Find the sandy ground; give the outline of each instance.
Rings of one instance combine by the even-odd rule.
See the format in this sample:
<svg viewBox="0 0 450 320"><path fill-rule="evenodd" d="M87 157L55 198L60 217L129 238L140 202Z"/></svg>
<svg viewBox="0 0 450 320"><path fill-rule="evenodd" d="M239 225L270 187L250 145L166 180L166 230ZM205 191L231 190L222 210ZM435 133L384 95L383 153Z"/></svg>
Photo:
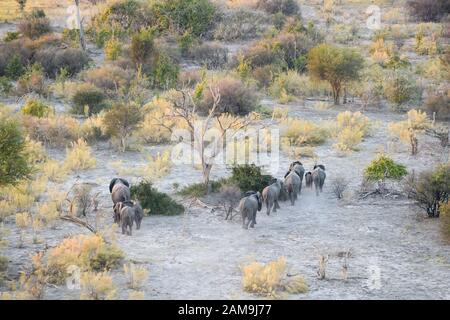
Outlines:
<svg viewBox="0 0 450 320"><path fill-rule="evenodd" d="M305 190L294 207L285 201L278 212L268 216L263 212L259 213L255 229L243 230L238 215L231 221L225 221L221 212L201 207L192 207L183 215L174 217L152 216L144 218L141 230L135 231L132 237L118 234L118 245L126 252L127 260L147 266L151 275L143 288L146 299L212 299L257 298L242 291L239 265L252 261L268 262L281 256L286 256L289 274L302 274L311 288L307 294L285 296L290 299L450 299L450 246L445 245L440 238L438 220L425 218L424 214L409 200L401 197L393 198L370 197L359 201L356 194L360 187L363 170L379 151L384 150L397 161L418 172L433 167L437 162L448 161L448 151L443 151L436 139L425 136L419 138L419 155L410 156L406 147L390 139L387 130L387 122L403 120L405 116L385 109L362 110L374 125L372 135L363 141L360 151L342 156L332 148L333 140L315 149L320 163L327 167L327 176L324 191L318 198L312 190ZM167 146L146 146L144 152L117 153L107 144L97 144L93 149L98 164L96 168L71 176L59 187L67 191L75 182L93 183L94 192L100 192L100 214L106 224L111 224L111 202L108 188L109 180L118 174L111 165L112 161L122 160L123 164L131 168L145 164L145 153L155 154L164 150ZM24 248L18 248L18 231L12 221L7 221L4 226L11 231L3 254L10 257L9 276L14 277L29 264L31 254L46 247L55 245L65 237L88 231L69 223L59 222L56 229L42 231L40 244L32 244L28 234ZM351 104L320 111L314 108L315 101L288 104L289 115L316 121L333 119L342 110L358 111L359 107ZM154 183L157 188L173 195L173 184L177 182L181 186L201 181L201 172L188 166L173 166L169 174ZM330 180L344 175L351 183L344 199L337 201L330 188ZM46 293L47 299L67 299L80 297L78 290L49 286ZM128 294L122 269L112 272L119 290L119 298L126 299ZM316 273L321 255L329 255L326 280L318 280ZM342 252L351 251L348 263L348 280L343 282L341 275L343 261ZM212 179L230 174L226 166L215 166L212 171ZM316 18L320 15L314 6L302 6L303 16ZM282 177L291 160L281 153L280 169L276 176ZM52 158L63 160L65 150L51 149L47 151ZM102 64L103 56L97 50L92 56L96 65ZM228 44L231 53L237 52L246 43ZM262 104L270 108L281 105L267 98L262 100ZM67 111L67 104L54 102L57 113ZM0 35L13 29L10 24L0 24ZM314 159L304 159L307 170L312 167ZM0 99L17 108L16 101ZM214 201L214 197L209 197L205 202ZM133 183L137 179L127 176ZM88 221L95 220L92 214Z"/></svg>
<svg viewBox="0 0 450 320"><path fill-rule="evenodd" d="M265 262L285 256L290 274L302 274L310 285L308 294L286 296L290 299L422 299L444 299L450 296L450 247L443 244L440 238L437 219L428 219L407 199L400 197L396 199L376 197L358 200L355 194L361 184L362 170L382 147L396 160L420 172L445 158L437 140L424 136L420 138L421 146L419 156L413 157L408 155L406 148L390 141L387 134L387 121L398 121L402 116L389 112L369 111L365 113L376 125L371 136L362 143L360 151L342 157L332 147L332 141L315 149L319 160L327 166L327 179L323 193L318 198L312 190L304 190L295 206L285 201L277 213L267 216L263 210L259 215L255 229L243 230L238 215L231 221L225 221L220 211L213 211L209 208L193 207L182 216L172 217L153 216L145 218L141 230L135 231L132 237L118 234L118 244L133 262L146 265L151 274L143 289L147 299L176 299L255 298L241 290L240 265L254 260ZM101 192L100 210L106 222L110 223L110 200L107 188L110 177L117 175L108 163L121 159L124 164L135 166L146 161L137 153L118 154L105 145L98 145L94 150L99 166L71 177L63 186L67 189L76 181L94 183L94 192ZM27 244L22 250L16 247L18 236L11 224L10 245L5 253L13 261L9 269L19 271L32 252L48 245L55 245L62 237L86 231L70 224L60 223L56 229L43 232L44 243L35 245ZM154 183L159 189L173 194L173 183L184 185L201 179L200 171L184 166L174 166L169 175ZM290 114L318 121L332 118L342 109L338 107L319 112L312 107L291 104ZM337 200L330 189L330 181L337 176L345 176L352 181L344 200ZM46 297L52 299L77 298L80 292L50 287ZM320 255L329 255L326 280L318 280L316 274ZM121 289L120 298L128 297L123 272L119 270L113 272L115 280ZM341 273L343 263L342 252L350 251L347 282L342 280ZM282 154L278 177L282 176L291 159ZM227 175L226 167L215 167L212 172L214 178ZM148 147L147 152L155 154L166 147ZM50 155L56 158L64 157L60 151L50 150ZM304 159L307 170L313 165L313 159Z"/></svg>

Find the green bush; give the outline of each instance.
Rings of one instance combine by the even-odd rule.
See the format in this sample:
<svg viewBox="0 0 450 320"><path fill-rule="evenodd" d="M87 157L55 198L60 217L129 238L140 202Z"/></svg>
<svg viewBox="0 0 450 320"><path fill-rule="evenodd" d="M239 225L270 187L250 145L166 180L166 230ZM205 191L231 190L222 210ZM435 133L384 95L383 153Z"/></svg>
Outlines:
<svg viewBox="0 0 450 320"><path fill-rule="evenodd" d="M4 76L0 76L0 93L6 95L8 95L11 91L13 89L13 85L12 84L8 78Z"/></svg>
<svg viewBox="0 0 450 320"><path fill-rule="evenodd" d="M270 175L266 175L262 173L261 168L253 164L250 165L246 164L244 165L237 165L232 168L232 175L229 181L235 184L240 188L242 192L251 191L258 191L262 192L263 189L270 184L270 181L274 178Z"/></svg>
<svg viewBox="0 0 450 320"><path fill-rule="evenodd" d="M155 55L156 49L154 44L155 34L154 29L144 29L137 33L132 36L130 49L130 53L132 61L137 65L135 66L142 65Z"/></svg>
<svg viewBox="0 0 450 320"><path fill-rule="evenodd" d="M25 151L26 143L18 124L13 120L0 115L0 186L7 185L14 185L20 180L29 176L31 171Z"/></svg>
<svg viewBox="0 0 450 320"><path fill-rule="evenodd" d="M155 62L155 66L154 70L150 73L151 82L153 86L158 88L165 89L173 88L177 83L179 73L180 69L179 67L170 57L163 53L160 53L157 58Z"/></svg>
<svg viewBox="0 0 450 320"><path fill-rule="evenodd" d="M20 34L19 32L7 32L6 35L5 35L3 40L6 42L8 42L18 39Z"/></svg>
<svg viewBox="0 0 450 320"><path fill-rule="evenodd" d="M182 35L186 30L198 37L204 35L210 27L214 19L216 8L209 0L158 0L153 3L152 8L153 14L160 28L164 30L173 27Z"/></svg>
<svg viewBox="0 0 450 320"><path fill-rule="evenodd" d="M107 107L104 93L94 86L86 83L79 86L76 90L71 99L72 101L72 112L76 114L80 114L82 115L88 113L88 115L96 114ZM85 106L88 106L89 110L86 110Z"/></svg>
<svg viewBox="0 0 450 320"><path fill-rule="evenodd" d="M411 80L409 76L405 74L394 74L388 78L384 86L384 94L388 101L392 103L397 105L401 105L408 102L412 100L417 93L417 88Z"/></svg>
<svg viewBox="0 0 450 320"><path fill-rule="evenodd" d="M225 185L227 181L226 179L222 179L218 181L210 181L209 184L209 188L206 187L204 183L199 183L191 184L183 188L177 192L179 195L187 197L200 197L205 195L209 192L207 191L214 192L218 192L220 188L224 183Z"/></svg>
<svg viewBox="0 0 450 320"><path fill-rule="evenodd" d="M41 118L42 117L48 116L51 110L51 108L47 105L39 100L29 99L22 108L21 111L24 115L29 115Z"/></svg>
<svg viewBox="0 0 450 320"><path fill-rule="evenodd" d="M46 16L44 11L39 9L34 9L31 13L26 15L24 19L19 23L18 28L23 35L29 38L34 39L38 38L43 35L47 33L51 32L50 20Z"/></svg>
<svg viewBox="0 0 450 320"><path fill-rule="evenodd" d="M25 73L26 68L25 67L20 56L16 54L8 62L6 66L5 71L6 76L14 80L16 80Z"/></svg>
<svg viewBox="0 0 450 320"><path fill-rule="evenodd" d="M138 199L143 209L147 209L149 215L176 215L180 214L184 212L184 207L176 202L169 196L165 193L162 193L158 191L152 186L151 182L145 180L136 185L133 185L130 189L132 199Z"/></svg>
<svg viewBox="0 0 450 320"><path fill-rule="evenodd" d="M366 179L374 181L380 180L389 179L399 180L407 174L406 166L399 164L395 163L392 159L385 155L380 154L377 159L373 160L365 170L364 174Z"/></svg>

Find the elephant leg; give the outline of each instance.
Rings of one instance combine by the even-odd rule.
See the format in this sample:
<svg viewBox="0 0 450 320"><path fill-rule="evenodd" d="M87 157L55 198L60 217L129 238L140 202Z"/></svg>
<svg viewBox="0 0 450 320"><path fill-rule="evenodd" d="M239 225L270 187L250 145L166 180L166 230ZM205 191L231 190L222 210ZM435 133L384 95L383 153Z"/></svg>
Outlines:
<svg viewBox="0 0 450 320"><path fill-rule="evenodd" d="M246 226L246 220L245 222L246 218L245 215L242 215L242 221L243 225L242 226L245 230Z"/></svg>
<svg viewBox="0 0 450 320"><path fill-rule="evenodd" d="M294 193L292 190L289 194L290 202L291 200L291 205L294 205L295 203L294 197Z"/></svg>
<svg viewBox="0 0 450 320"><path fill-rule="evenodd" d="M125 223L122 223L122 234L126 234L127 233L126 228L126 227Z"/></svg>
<svg viewBox="0 0 450 320"><path fill-rule="evenodd" d="M279 206L278 200L275 200L275 209L280 209L280 204Z"/></svg>
<svg viewBox="0 0 450 320"><path fill-rule="evenodd" d="M250 227L253 228L254 228L254 226L256 223L256 214L254 214L251 221Z"/></svg>
<svg viewBox="0 0 450 320"><path fill-rule="evenodd" d="M266 201L266 214L269 215L270 215L271 207L272 209L272 204L268 198Z"/></svg>
<svg viewBox="0 0 450 320"><path fill-rule="evenodd" d="M246 227L244 228L248 229L249 227L249 225L252 220L252 218L248 217L247 218Z"/></svg>

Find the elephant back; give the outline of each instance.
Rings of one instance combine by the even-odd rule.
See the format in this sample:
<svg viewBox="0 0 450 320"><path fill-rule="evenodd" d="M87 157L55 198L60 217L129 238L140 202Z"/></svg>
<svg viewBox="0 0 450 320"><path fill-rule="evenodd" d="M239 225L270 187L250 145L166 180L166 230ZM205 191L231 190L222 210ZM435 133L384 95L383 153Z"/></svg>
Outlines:
<svg viewBox="0 0 450 320"><path fill-rule="evenodd" d="M109 188L110 193L112 193L113 189L116 184L122 184L129 188L130 186L128 181L122 178L114 178L110 181Z"/></svg>

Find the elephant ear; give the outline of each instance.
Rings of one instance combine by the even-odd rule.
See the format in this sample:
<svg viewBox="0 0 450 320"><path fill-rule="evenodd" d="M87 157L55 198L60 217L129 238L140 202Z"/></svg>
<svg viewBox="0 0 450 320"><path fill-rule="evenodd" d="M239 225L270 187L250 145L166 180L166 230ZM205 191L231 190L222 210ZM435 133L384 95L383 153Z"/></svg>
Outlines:
<svg viewBox="0 0 450 320"><path fill-rule="evenodd" d="M128 181L124 179L120 178L119 179L120 181L129 188L130 186Z"/></svg>
<svg viewBox="0 0 450 320"><path fill-rule="evenodd" d="M261 211L262 207L262 201L260 192L258 192L257 191L256 196L258 203L258 211Z"/></svg>
<svg viewBox="0 0 450 320"><path fill-rule="evenodd" d="M319 167L323 170L325 171L325 166L323 165L318 165L318 167Z"/></svg>
<svg viewBox="0 0 450 320"><path fill-rule="evenodd" d="M115 184L118 179L119 178L113 178L110 183L109 186L110 193L112 193L112 190Z"/></svg>

